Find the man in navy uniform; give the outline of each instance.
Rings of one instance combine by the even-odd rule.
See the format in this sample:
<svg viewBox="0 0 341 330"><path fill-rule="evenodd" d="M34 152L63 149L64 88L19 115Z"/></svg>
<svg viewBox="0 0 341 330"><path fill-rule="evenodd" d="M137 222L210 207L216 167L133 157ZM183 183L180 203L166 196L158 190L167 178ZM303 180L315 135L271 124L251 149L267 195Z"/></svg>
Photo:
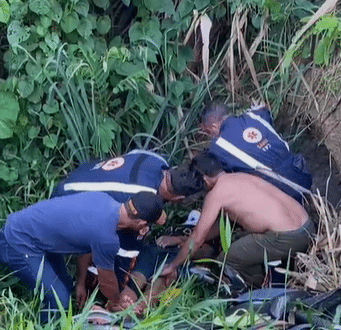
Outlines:
<svg viewBox="0 0 341 330"><path fill-rule="evenodd" d="M117 201L122 203L127 201L133 195L141 191L151 192L160 195L165 202L179 202L186 197L199 191L202 189L202 180L195 173L187 170L170 169L168 163L164 158L153 152L142 150L133 150L125 155L104 161L93 161L80 165L77 169L73 171L60 183L56 186L51 197L61 196L74 194L83 191L101 191L107 193ZM129 273L133 268L137 257L142 247L142 241L137 239L138 236L129 229L125 229L118 233L120 240L120 249L115 259L116 272L121 291L129 279ZM85 302L87 296L86 283L87 269L91 262L91 255L83 255L78 257L77 264L77 274L76 295L78 304L81 305Z"/></svg>
<svg viewBox="0 0 341 330"><path fill-rule="evenodd" d="M225 171L230 172L245 172L259 175L264 179L273 184L297 200L302 203L303 193L308 193L312 183L312 178L306 168L305 161L301 155L293 154L290 150L288 145L273 128L271 114L268 108L264 105L257 105L253 106L245 113L239 116L231 115L227 106L220 103L209 103L204 108L202 116L202 127L213 138L208 149L211 154L215 155L222 164Z"/></svg>
<svg viewBox="0 0 341 330"><path fill-rule="evenodd" d="M54 309L58 307L54 295L54 291L65 309L67 307L72 287L72 281L66 270L63 254L86 254L91 253L93 262L97 266L100 289L112 305L118 303L120 294L116 272L115 258L120 248L120 243L118 233L122 230L129 229L141 235L146 234L151 223L158 223L164 221L162 197L149 192L141 192L135 195L125 203L119 203L106 193L100 192L83 192L69 196L64 196L38 202L20 211L10 214L4 228L0 232L0 263L8 266L33 291L38 280L45 293L44 301L46 307Z"/></svg>
<svg viewBox="0 0 341 330"><path fill-rule="evenodd" d="M201 189L200 181L192 172L170 168L168 163L164 158L153 152L142 150L133 150L125 155L104 161L93 161L80 165L77 169L73 171L60 183L55 188L51 197L61 196L76 193L82 191L102 191L107 193L119 202L125 202L129 197L138 192L143 191L147 191L159 194L163 197L165 201L174 202L179 202L187 196L194 194Z"/></svg>

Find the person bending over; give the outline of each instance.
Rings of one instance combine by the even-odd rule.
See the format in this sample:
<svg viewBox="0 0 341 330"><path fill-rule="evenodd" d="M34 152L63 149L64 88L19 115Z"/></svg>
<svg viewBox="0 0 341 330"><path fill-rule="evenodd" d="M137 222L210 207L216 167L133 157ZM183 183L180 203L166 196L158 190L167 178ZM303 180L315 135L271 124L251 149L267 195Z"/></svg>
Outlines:
<svg viewBox="0 0 341 330"><path fill-rule="evenodd" d="M120 304L116 305L114 310L118 311L126 309L136 302L141 292L145 298L135 307L135 311L138 316L143 316L144 311L147 306L158 302L160 295L167 287L164 276L150 281L160 266L165 262L169 263L174 259L183 243L184 243L196 225L200 215L200 212L193 210L189 215L186 221L182 224L174 227L166 228L163 235L159 237L155 240L155 244L152 243L144 245L137 259L136 265L131 273L130 280L121 293L120 300ZM210 240L206 242L201 247L192 257L193 260L212 258L218 256L220 250L220 245L219 240ZM100 309L97 305L95 309Z"/></svg>
<svg viewBox="0 0 341 330"><path fill-rule="evenodd" d="M180 202L186 197L196 193L202 190L202 181L200 177L186 168L170 168L168 162L162 157L154 152L143 150L134 150L124 155L108 160L99 161L95 160L83 164L67 175L65 179L56 186L52 194L51 198L62 196L70 195L84 191L102 191L108 194L118 202L123 203L135 194L141 191L148 191L159 195L163 198L164 202ZM136 240L136 235L127 229L119 232L120 248L115 262L120 285L122 290L127 281L129 274L142 247L141 240ZM81 255L77 261L77 273L76 298L79 306L83 305L87 298L88 294L86 287L87 268L91 263L91 255Z"/></svg>
<svg viewBox="0 0 341 330"><path fill-rule="evenodd" d="M222 209L230 220L241 226L248 234L232 243L229 249L226 262L239 273L248 285L256 287L262 286L265 274L264 265L264 256L266 252L268 261L286 259L289 255L294 256L296 252L305 252L308 247L309 241L315 231L314 226L303 206L294 199L273 185L259 177L245 173L224 173L222 166L214 157L206 152L195 157L192 162L192 167L202 174L208 193L205 198L201 216L196 227L193 232L184 244L175 259L162 271L161 276L170 276L186 259L200 248L209 233L219 235L219 229L217 219Z"/></svg>
<svg viewBox="0 0 341 330"><path fill-rule="evenodd" d="M259 105L251 106L251 109L239 116L232 115L226 105L221 103L211 102L204 107L201 119L201 123L202 129L212 137L208 151L216 156L219 162L221 162L225 171L230 172L243 172L256 174L273 184L292 197L302 203L304 194L308 194L312 183L312 179L306 167L305 159L300 155L292 153L287 143L279 135L272 126L272 120L270 111L268 107L264 105Z"/></svg>
<svg viewBox="0 0 341 330"><path fill-rule="evenodd" d="M15 271L17 276L33 291L36 285L37 276L41 263L43 263L40 286L44 288L45 295L44 299L45 307L52 309L57 309L57 304L54 296L53 289L62 303L63 307L67 308L72 286L72 279L68 276L63 258L63 254L92 254L92 259L98 270L99 284L100 289L112 305L119 302L119 288L114 265L115 258L120 248L118 232L125 229L131 229L143 235L148 231L148 224L164 221L163 202L161 197L149 192L141 192L135 195L125 203L119 203L107 194L102 192L84 192L76 194L41 201L15 213L10 214L4 227L0 232L0 263L8 266L11 271Z"/></svg>
<svg viewBox="0 0 341 330"><path fill-rule="evenodd" d="M57 185L54 189L51 198L55 197L68 195L84 191L102 191L107 193L117 201L121 203L126 202L128 198L141 191L146 191L161 195L165 202L180 202L186 197L196 193L202 189L201 180L193 173L184 168L170 168L168 162L162 157L154 152L143 150L134 150L124 155L108 160L99 161L95 160L82 164L76 169L68 174L66 178Z"/></svg>

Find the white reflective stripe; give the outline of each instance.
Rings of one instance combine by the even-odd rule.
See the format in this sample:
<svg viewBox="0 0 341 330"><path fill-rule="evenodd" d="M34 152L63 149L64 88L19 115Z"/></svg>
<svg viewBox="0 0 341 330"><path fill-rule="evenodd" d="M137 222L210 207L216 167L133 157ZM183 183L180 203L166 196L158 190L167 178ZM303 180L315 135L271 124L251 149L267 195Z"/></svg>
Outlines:
<svg viewBox="0 0 341 330"><path fill-rule="evenodd" d="M279 135L269 123L260 116L255 114L251 112L247 112L246 114L253 119L258 121L275 135L277 136L277 138L283 142L288 150L289 150L289 146L287 142L280 137Z"/></svg>
<svg viewBox="0 0 341 330"><path fill-rule="evenodd" d="M130 193L134 194L142 191L151 192L157 195L157 190L153 188L139 185L129 184L114 182L74 182L72 183L68 183L64 184L64 190L67 191L71 190L78 191L113 191L125 193Z"/></svg>
<svg viewBox="0 0 341 330"><path fill-rule="evenodd" d="M293 189L301 193L306 193L310 195L311 191L282 176L279 174L272 171L272 169L261 163L256 160L226 140L221 137L216 141L217 145L234 156L240 160L245 164L258 171L265 175L275 179L287 185Z"/></svg>
<svg viewBox="0 0 341 330"><path fill-rule="evenodd" d="M164 162L165 164L165 165L169 166L168 162L161 156L151 151L145 150L135 149L133 150L126 155L131 154L146 154L156 158Z"/></svg>
<svg viewBox="0 0 341 330"><path fill-rule="evenodd" d="M92 266L89 266L87 269L88 271L96 275L98 275L98 271L96 267Z"/></svg>
<svg viewBox="0 0 341 330"><path fill-rule="evenodd" d="M240 160L247 165L254 169L255 169L259 167L267 169L271 171L271 169L263 164L256 160L252 157L229 142L223 138L219 137L216 142L217 145L231 154Z"/></svg>
<svg viewBox="0 0 341 330"><path fill-rule="evenodd" d="M117 255L123 257L130 258L134 258L138 256L139 255L139 251L135 250L133 250L129 251L121 248L119 248Z"/></svg>

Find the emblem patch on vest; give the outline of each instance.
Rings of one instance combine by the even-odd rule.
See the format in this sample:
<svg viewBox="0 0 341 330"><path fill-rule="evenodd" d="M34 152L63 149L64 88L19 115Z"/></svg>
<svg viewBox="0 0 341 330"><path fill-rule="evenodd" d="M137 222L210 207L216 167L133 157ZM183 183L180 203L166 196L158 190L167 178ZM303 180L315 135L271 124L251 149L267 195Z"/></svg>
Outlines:
<svg viewBox="0 0 341 330"><path fill-rule="evenodd" d="M257 143L262 140L262 136L261 132L257 129L252 127L249 127L243 131L243 138L246 142L253 143Z"/></svg>
<svg viewBox="0 0 341 330"><path fill-rule="evenodd" d="M114 170L120 167L124 164L124 158L120 157L118 157L107 161L102 165L102 169L106 171Z"/></svg>

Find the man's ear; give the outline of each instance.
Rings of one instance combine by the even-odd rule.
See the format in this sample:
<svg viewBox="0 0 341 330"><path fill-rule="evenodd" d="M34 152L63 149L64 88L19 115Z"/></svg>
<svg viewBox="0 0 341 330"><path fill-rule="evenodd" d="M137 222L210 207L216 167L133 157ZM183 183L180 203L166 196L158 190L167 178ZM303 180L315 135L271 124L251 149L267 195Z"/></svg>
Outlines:
<svg viewBox="0 0 341 330"><path fill-rule="evenodd" d="M221 124L221 122L213 122L211 125L211 136L216 137L219 135Z"/></svg>
<svg viewBox="0 0 341 330"><path fill-rule="evenodd" d="M206 186L209 186L210 184L210 178L206 175L204 174L203 176L203 180Z"/></svg>

